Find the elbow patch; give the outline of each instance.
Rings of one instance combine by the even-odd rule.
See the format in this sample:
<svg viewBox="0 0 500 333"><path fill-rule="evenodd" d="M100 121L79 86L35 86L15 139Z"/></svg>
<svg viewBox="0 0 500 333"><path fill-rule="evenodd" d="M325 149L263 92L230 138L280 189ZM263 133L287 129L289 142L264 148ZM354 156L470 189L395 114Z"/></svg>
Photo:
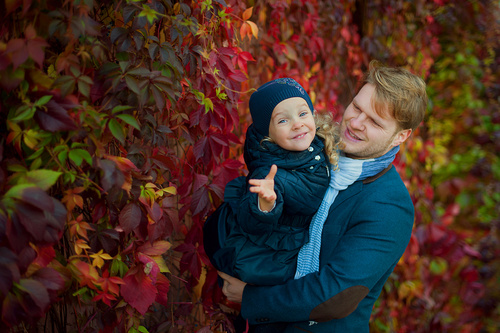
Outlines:
<svg viewBox="0 0 500 333"><path fill-rule="evenodd" d="M369 291L367 287L359 285L348 288L342 291L314 308L310 314L310 319L319 322L324 322L336 319L340 319L345 317L352 313L357 307L360 301L365 298Z"/></svg>

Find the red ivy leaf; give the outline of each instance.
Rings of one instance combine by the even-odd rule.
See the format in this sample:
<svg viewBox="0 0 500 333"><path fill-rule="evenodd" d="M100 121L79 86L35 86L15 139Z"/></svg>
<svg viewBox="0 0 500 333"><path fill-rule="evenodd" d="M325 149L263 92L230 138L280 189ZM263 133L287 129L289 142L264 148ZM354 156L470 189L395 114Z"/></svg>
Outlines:
<svg viewBox="0 0 500 333"><path fill-rule="evenodd" d="M32 316L38 317L43 315L47 311L49 304L50 298L47 290L41 282L35 280L29 279L22 279L19 284L19 288L23 291L22 296L22 300L21 304L25 311Z"/></svg>
<svg viewBox="0 0 500 333"><path fill-rule="evenodd" d="M135 202L131 202L124 207L121 211L119 215L119 222L121 226L125 233L129 233L137 227L140 223L142 216L142 212L139 206Z"/></svg>
<svg viewBox="0 0 500 333"><path fill-rule="evenodd" d="M151 279L138 267L134 267L128 271L126 275L123 279L124 283L121 288L121 293L125 301L133 307L140 313L144 315L156 299L157 289L153 284Z"/></svg>
<svg viewBox="0 0 500 333"><path fill-rule="evenodd" d="M12 286L13 282L18 282L20 277L20 273L17 264L17 256L10 250L4 247L0 247L0 291L4 295L6 295Z"/></svg>
<svg viewBox="0 0 500 333"><path fill-rule="evenodd" d="M167 251L171 246L171 243L167 241L163 240L158 240L160 241L157 241L152 244L148 242L138 248L137 250L142 253L149 256L156 256L161 255Z"/></svg>
<svg viewBox="0 0 500 333"><path fill-rule="evenodd" d="M208 190L207 187L203 187L198 190L194 191L191 204L191 210L194 216L210 208L210 202L208 194Z"/></svg>
<svg viewBox="0 0 500 333"><path fill-rule="evenodd" d="M64 289L64 280L59 272L58 272L52 268L46 267L38 270L31 276L33 279L43 284L45 288L50 290L57 291Z"/></svg>
<svg viewBox="0 0 500 333"><path fill-rule="evenodd" d="M195 174L194 181L193 190L196 191L205 185L209 184L208 183L208 178L206 175L200 174Z"/></svg>
<svg viewBox="0 0 500 333"><path fill-rule="evenodd" d="M167 297L170 285L170 281L167 278L167 277L160 273L159 273L157 277L156 285L158 292L155 301L165 306L169 306L167 302L168 298Z"/></svg>
<svg viewBox="0 0 500 333"><path fill-rule="evenodd" d="M56 95L52 95L52 99L46 104L44 109L38 109L34 117L42 129L52 132L65 131L73 130L77 129L77 125L68 113L67 111L77 106L68 99L60 97Z"/></svg>
<svg viewBox="0 0 500 333"><path fill-rule="evenodd" d="M15 295L9 292L3 301L2 308L2 320L12 326L16 325L25 320L28 319L28 315L21 305L20 296Z"/></svg>
<svg viewBox="0 0 500 333"><path fill-rule="evenodd" d="M48 46L48 45L43 39L39 38L34 38L36 39L28 40L27 43L27 49L29 56L41 67L39 68L43 67L43 63L45 56L44 47Z"/></svg>
<svg viewBox="0 0 500 333"><path fill-rule="evenodd" d="M11 54L12 63L13 63L15 69L25 62L28 58L29 54L27 48L27 46L24 39L11 39L7 44L7 46L5 52L7 54Z"/></svg>

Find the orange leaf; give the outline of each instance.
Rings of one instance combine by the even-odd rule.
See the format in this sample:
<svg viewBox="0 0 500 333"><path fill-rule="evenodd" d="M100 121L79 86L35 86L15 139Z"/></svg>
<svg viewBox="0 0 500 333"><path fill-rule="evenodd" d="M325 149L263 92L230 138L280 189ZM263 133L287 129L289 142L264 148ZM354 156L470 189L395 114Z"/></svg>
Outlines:
<svg viewBox="0 0 500 333"><path fill-rule="evenodd" d="M245 36L249 36L250 39L251 35L251 29L250 25L245 22L244 22L241 27L240 29L240 33L242 40Z"/></svg>
<svg viewBox="0 0 500 333"><path fill-rule="evenodd" d="M252 15L253 11L253 7L249 7L251 8L246 9L243 13L242 17L244 21L247 21Z"/></svg>

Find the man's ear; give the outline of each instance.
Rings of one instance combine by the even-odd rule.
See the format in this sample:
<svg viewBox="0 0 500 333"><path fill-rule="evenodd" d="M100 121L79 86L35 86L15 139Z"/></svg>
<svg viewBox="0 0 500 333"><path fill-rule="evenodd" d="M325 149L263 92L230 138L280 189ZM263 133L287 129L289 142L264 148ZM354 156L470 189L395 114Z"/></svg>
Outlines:
<svg viewBox="0 0 500 333"><path fill-rule="evenodd" d="M394 147L399 145L406 141L411 134L412 133L412 129L406 129L398 132L394 137L392 145L394 146Z"/></svg>

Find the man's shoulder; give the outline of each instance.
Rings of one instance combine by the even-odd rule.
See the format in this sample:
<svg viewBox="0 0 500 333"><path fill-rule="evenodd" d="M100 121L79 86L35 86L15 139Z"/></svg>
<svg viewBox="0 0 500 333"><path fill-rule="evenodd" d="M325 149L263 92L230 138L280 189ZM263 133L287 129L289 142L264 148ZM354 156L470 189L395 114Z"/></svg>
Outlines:
<svg viewBox="0 0 500 333"><path fill-rule="evenodd" d="M382 185L386 186L387 184L392 183L395 185L400 185L404 187L404 183L394 165L390 164L388 167L377 174L362 181L363 185L374 185L378 186Z"/></svg>

